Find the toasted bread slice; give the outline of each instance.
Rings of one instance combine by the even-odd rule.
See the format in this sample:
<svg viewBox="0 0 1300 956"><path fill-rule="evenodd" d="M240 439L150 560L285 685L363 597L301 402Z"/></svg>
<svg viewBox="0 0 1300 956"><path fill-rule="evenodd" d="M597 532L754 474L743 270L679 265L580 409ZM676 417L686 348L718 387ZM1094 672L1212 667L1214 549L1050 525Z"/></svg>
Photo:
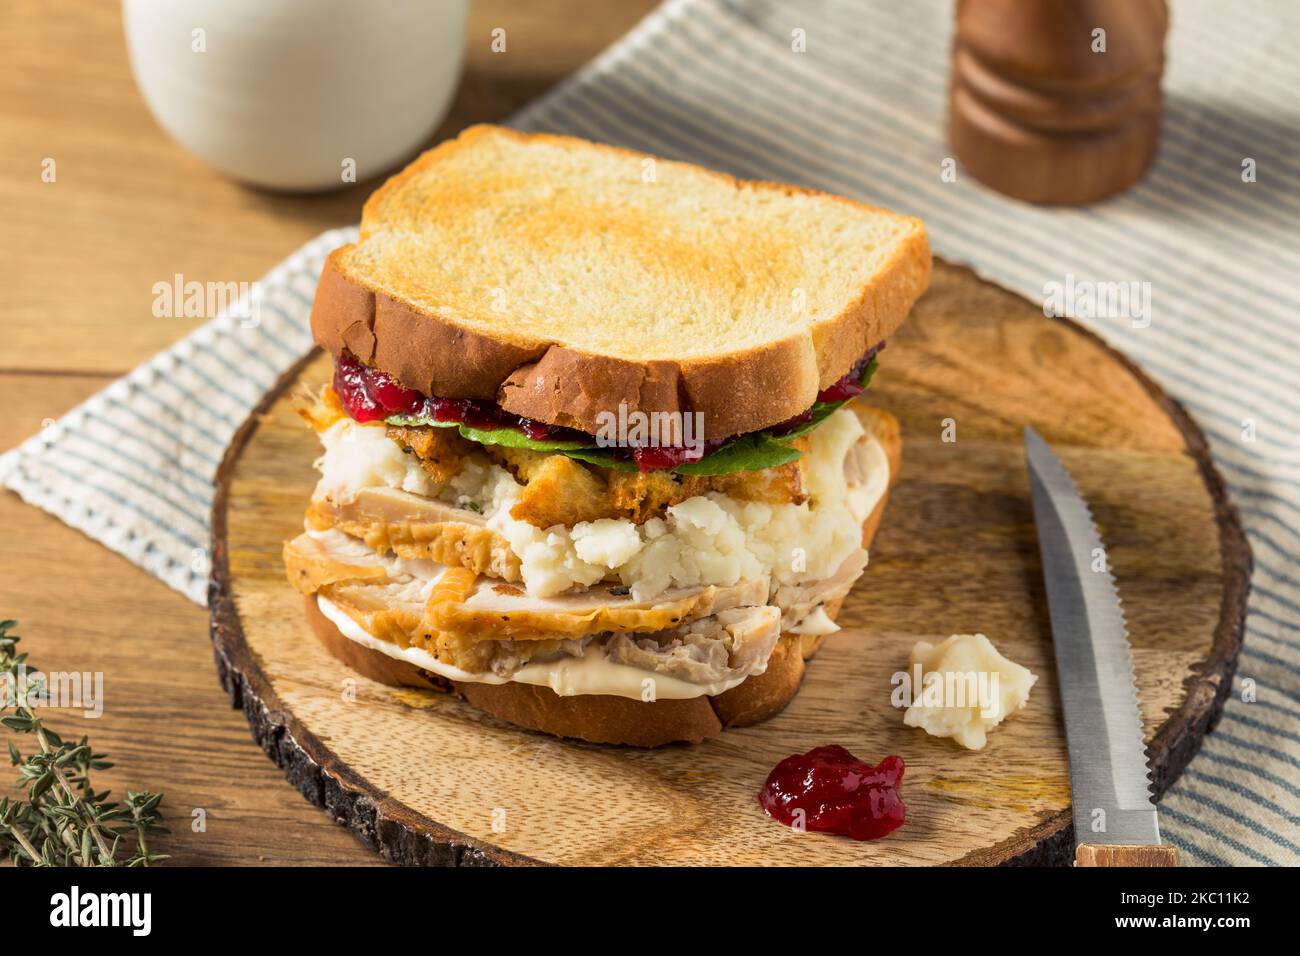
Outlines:
<svg viewBox="0 0 1300 956"><path fill-rule="evenodd" d="M626 402L630 412L702 412L705 436L724 437L775 425L808 409L818 391L842 377L866 350L892 333L927 286L932 262L922 222L836 196L783 185L742 181L720 173L568 137L476 126L424 154L374 194L365 206L359 242L332 252L322 274L311 319L315 341L336 355L343 349L426 394L496 400L509 412L595 434L602 414Z"/></svg>
<svg viewBox="0 0 1300 956"><path fill-rule="evenodd" d="M726 726L746 726L763 721L781 711L796 696L808 660L826 638L782 633L769 659L766 671L717 696L647 702L606 695L559 696L546 687L519 683L492 684L449 681L348 639L319 609L314 595L305 596L306 615L320 642L331 654L362 675L387 684L454 691L477 708L519 726L545 733L595 742L650 747L676 742L696 743L720 733ZM898 420L886 412L854 402L852 406L869 432L881 442L890 465L890 484L895 483L901 463L901 440ZM888 497L887 491L863 523L863 547L868 549L878 529ZM825 610L833 620L838 614L842 598L826 603Z"/></svg>

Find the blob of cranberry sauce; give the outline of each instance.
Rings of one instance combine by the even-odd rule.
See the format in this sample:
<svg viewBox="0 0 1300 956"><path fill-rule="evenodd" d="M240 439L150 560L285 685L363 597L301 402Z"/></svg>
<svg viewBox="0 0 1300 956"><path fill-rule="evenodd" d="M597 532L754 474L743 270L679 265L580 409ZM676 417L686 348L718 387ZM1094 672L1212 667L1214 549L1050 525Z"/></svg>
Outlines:
<svg viewBox="0 0 1300 956"><path fill-rule="evenodd" d="M899 789L905 768L903 760L895 755L886 756L877 766L868 765L839 745L828 745L785 758L771 772L758 796L759 805L772 818L788 826L802 825L806 830L839 834L861 841L881 838L905 823L906 813Z"/></svg>

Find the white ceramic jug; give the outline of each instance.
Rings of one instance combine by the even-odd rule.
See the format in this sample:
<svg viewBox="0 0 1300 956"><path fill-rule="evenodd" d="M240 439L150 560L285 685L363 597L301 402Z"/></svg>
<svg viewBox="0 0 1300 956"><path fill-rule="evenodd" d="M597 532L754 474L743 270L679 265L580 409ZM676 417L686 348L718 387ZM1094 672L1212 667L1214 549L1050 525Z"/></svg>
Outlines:
<svg viewBox="0 0 1300 956"><path fill-rule="evenodd" d="M468 0L123 0L124 31L137 84L154 117L177 141L231 177L265 188L299 191L338 188L388 170L423 145L444 117L461 74Z"/></svg>

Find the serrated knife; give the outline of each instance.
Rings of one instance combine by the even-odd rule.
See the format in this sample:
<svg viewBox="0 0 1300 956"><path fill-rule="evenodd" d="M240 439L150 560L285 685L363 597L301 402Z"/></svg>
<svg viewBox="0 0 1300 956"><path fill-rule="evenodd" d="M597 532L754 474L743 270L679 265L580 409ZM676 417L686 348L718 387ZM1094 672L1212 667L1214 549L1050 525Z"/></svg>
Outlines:
<svg viewBox="0 0 1300 956"><path fill-rule="evenodd" d="M1025 427L1024 442L1049 610L1067 740L1077 866L1177 866L1177 851L1161 843L1144 742L1128 637L1121 603L1091 511L1059 458L1033 428Z"/></svg>

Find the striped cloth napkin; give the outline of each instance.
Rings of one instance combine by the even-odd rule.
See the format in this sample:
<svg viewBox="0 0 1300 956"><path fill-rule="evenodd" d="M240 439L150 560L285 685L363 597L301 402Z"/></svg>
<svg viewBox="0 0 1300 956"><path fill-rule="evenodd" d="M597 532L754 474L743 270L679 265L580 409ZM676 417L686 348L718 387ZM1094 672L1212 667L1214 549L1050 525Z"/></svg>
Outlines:
<svg viewBox="0 0 1300 956"><path fill-rule="evenodd" d="M671 0L590 66L514 118L520 128L567 132L720 168L744 177L782 180L847 194L925 218L936 253L1038 301L1048 282L1082 279L1150 282L1153 321L1138 329L1129 318L1084 320L1141 364L1197 417L1241 513L1257 559L1240 673L1220 727L1160 805L1161 828L1189 864L1300 864L1300 474L1300 294L1300 98L1300 4L1263 0L1217 5L1211 0L1175 0L1168 49L1166 114L1158 161L1144 182L1115 200L1083 209L1039 209L1002 198L963 175L945 183L938 174L949 153L943 131L952 10L948 2ZM314 240L262 280L258 323L219 317L0 459L0 481L200 601L204 601L208 516L214 469L235 427L271 382L310 343L305 318L323 254L351 236L343 229ZM1254 682L1258 699L1247 704L1239 694L1244 677ZM1256 160L1257 182L1241 180L1245 158Z"/></svg>
<svg viewBox="0 0 1300 956"><path fill-rule="evenodd" d="M283 372L313 346L307 319L324 258L337 246L356 239L355 227L325 232L282 262L226 311L80 405L0 458L0 483L137 564L199 604L206 604L209 566L210 515L216 470L236 429Z"/></svg>

